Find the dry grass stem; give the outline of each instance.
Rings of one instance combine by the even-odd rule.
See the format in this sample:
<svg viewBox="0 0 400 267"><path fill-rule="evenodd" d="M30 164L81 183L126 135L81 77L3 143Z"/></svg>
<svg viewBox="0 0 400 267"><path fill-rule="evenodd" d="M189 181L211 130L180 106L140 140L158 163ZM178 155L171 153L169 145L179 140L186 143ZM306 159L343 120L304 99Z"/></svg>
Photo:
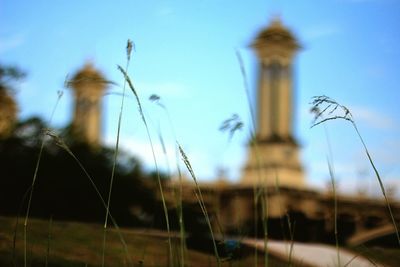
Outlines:
<svg viewBox="0 0 400 267"><path fill-rule="evenodd" d="M127 73L122 67L118 65L118 70L123 74L124 78L128 84L129 87L133 93L136 99L137 104L140 116L145 127L148 139L151 147L152 155L157 175L157 180L161 196L164 213L168 235L168 239L170 259L170 265L173 265L172 259L173 261L173 253L171 237L169 218L165 198L161 181L160 173L156 157L152 140L149 129L142 107L140 99L131 79Z"/></svg>
<svg viewBox="0 0 400 267"><path fill-rule="evenodd" d="M28 221L33 194L36 181L42 156L45 144L45 138L43 133L39 152L33 176L32 183L29 190L29 197L27 207L24 224L24 267L27 267L27 231ZM50 116L49 122L49 126L51 123L54 115L63 93L62 91L58 91L57 94L57 99Z"/></svg>
<svg viewBox="0 0 400 267"><path fill-rule="evenodd" d="M314 127L323 123L331 120L342 119L350 122L356 132L358 137L361 142L369 162L374 171L375 175L377 179L382 193L393 225L395 229L397 240L400 247L400 236L397 224L395 220L389 200L387 196L384 184L366 145L361 135L350 111L348 108L340 104L336 101L326 96L316 96L312 98L311 106L311 111L314 115L314 119L312 123L311 127Z"/></svg>

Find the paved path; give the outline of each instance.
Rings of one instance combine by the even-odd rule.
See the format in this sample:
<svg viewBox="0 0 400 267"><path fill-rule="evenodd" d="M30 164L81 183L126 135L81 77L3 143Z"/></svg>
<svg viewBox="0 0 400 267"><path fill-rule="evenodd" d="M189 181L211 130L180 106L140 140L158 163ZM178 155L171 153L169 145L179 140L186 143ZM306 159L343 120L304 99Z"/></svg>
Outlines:
<svg viewBox="0 0 400 267"><path fill-rule="evenodd" d="M333 246L322 244L314 244L294 242L293 245L292 260L296 263L301 263L307 266L318 267L338 267L337 248ZM381 267L383 266L369 261L369 260L344 249L340 249L340 266L353 267L369 267L376 266ZM268 250L270 254L282 259L286 260L289 258L290 242L278 241L269 240L268 243ZM264 249L264 240L248 239L244 239L243 243L250 246L256 247L263 251Z"/></svg>

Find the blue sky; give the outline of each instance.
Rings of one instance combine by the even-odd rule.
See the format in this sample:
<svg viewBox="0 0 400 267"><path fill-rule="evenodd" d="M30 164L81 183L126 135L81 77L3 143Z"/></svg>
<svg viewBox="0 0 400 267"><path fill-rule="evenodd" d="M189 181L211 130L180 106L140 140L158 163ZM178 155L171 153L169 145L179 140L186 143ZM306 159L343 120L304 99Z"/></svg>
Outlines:
<svg viewBox="0 0 400 267"><path fill-rule="evenodd" d="M262 27L266 25L277 14L299 39L304 49L296 57L295 98L296 135L302 145L302 157L307 173L307 180L312 186L325 187L329 176L326 162L327 146L323 127L310 129L309 103L312 96L326 94L350 108L383 177L387 184L400 184L400 134L399 86L400 82L400 0L288 0L284 1L270 0L233 1L221 0L84 1L40 1L0 0L0 57L2 63L18 65L29 74L16 94L20 109L20 117L25 118L36 115L48 119L59 89L65 91L52 124L55 128L65 126L71 119L71 92L63 86L65 79L90 60L109 79L121 84L123 80L116 64L125 65L125 46L128 38L135 42L136 48L129 71L141 97L156 144L158 128L162 133L167 144L170 161L174 161L174 140L170 124L164 112L147 98L152 94L157 94L168 109L177 138L185 149L200 179L207 181L214 178L219 168L224 168L232 181L237 181L246 158L246 144L249 135L250 117L241 75L235 52L239 50L244 60L251 91L256 92L256 58L248 46ZM333 149L334 164L341 191L363 188L371 192L376 191L377 185L358 139L348 123L337 121L327 125ZM122 143L127 150L141 158L149 170L154 167L148 142L133 97L127 99L122 128ZM103 138L105 143L114 144L120 97L114 94L107 94L104 98ZM246 126L229 141L228 134L218 131L219 125L233 114L238 114ZM122 91L120 87L111 87L108 92L114 93ZM159 151L159 162L162 166L166 159Z"/></svg>

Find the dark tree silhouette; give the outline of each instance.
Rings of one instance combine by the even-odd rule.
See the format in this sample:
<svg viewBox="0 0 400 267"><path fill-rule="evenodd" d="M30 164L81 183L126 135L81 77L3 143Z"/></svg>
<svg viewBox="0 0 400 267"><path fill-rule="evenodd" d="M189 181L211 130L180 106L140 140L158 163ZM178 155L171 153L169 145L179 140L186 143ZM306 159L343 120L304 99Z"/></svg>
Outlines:
<svg viewBox="0 0 400 267"><path fill-rule="evenodd" d="M79 164L65 149L55 144L54 140L45 137L45 143L33 196L31 211L32 216L47 218L51 216L60 219L88 221L104 221L105 209L102 202L90 180L79 165L80 163L90 175L103 198L107 196L112 167L113 149L105 148L94 151L88 146L82 143L74 143L69 146L70 151L79 160ZM12 137L0 140L0 214L13 215L24 214L26 207L26 194L30 189L37 160L46 124L38 118L31 118L18 124ZM152 213L156 201L152 190L147 184L151 180L148 174L144 173L138 160L127 155L122 155L123 159L121 164L117 165L111 203L111 212L121 225L133 225L143 223L143 218Z"/></svg>

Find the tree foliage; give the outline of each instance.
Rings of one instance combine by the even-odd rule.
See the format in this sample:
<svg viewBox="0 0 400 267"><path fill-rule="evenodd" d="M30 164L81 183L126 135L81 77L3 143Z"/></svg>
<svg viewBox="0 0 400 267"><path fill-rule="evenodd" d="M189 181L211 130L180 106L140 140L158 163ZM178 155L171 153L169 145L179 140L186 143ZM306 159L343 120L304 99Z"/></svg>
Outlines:
<svg viewBox="0 0 400 267"><path fill-rule="evenodd" d="M32 179L42 140L45 137L45 145L40 163L37 181L35 185L31 210L31 216L48 218L50 216L60 219L92 221L103 221L105 209L93 186L82 169L69 153L55 144L53 140L42 135L46 125L40 118L31 118L18 124L12 137L0 141L0 203L0 213L9 215L24 214L26 207L26 196L30 189ZM156 201L152 191L143 181L148 176L143 171L138 160L127 155L122 155L123 159L117 167L111 205L111 212L119 223L129 225L144 223L143 218L152 213ZM92 178L104 199L108 191L111 172L113 149L103 148L95 151L85 144L79 143L72 143L70 149Z"/></svg>
<svg viewBox="0 0 400 267"><path fill-rule="evenodd" d="M10 91L14 89L14 82L23 78L27 75L26 74L18 68L14 66L6 66L0 63L0 90L5 90Z"/></svg>

